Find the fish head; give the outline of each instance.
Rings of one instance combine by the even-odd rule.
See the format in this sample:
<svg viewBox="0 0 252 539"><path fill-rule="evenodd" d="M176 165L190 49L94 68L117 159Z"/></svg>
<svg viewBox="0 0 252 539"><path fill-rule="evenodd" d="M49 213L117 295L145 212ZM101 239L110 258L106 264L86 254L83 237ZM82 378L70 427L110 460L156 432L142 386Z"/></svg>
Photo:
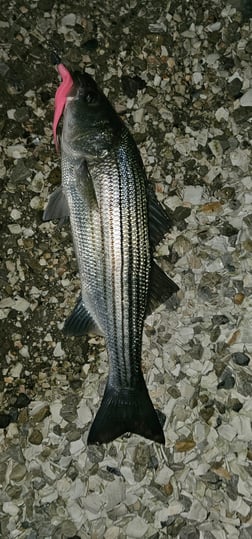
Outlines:
<svg viewBox="0 0 252 539"><path fill-rule="evenodd" d="M72 74L73 84L67 96L64 114L62 138L61 144L64 152L76 156L83 156L87 158L97 158L107 153L118 139L118 134L122 126L122 122L106 97L89 74L76 72Z"/></svg>

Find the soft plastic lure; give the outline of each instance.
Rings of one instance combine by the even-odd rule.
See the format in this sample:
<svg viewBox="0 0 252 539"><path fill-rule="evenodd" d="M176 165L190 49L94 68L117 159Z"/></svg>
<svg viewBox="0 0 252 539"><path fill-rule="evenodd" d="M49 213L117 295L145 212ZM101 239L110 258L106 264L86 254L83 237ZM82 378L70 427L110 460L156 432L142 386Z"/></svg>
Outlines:
<svg viewBox="0 0 252 539"><path fill-rule="evenodd" d="M57 152L59 151L59 143L57 135L57 127L64 110L66 102L67 97L74 83L72 77L70 73L65 66L61 62L57 66L58 71L62 79L62 82L58 88L55 94L55 106L53 124L53 133L54 141Z"/></svg>

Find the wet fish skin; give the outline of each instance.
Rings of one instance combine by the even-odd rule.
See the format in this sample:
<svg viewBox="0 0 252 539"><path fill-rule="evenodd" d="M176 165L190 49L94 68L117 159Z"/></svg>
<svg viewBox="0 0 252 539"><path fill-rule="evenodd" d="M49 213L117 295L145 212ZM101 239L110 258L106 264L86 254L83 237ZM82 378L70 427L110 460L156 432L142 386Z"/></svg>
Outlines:
<svg viewBox="0 0 252 539"><path fill-rule="evenodd" d="M107 99L88 74L73 74L73 87L68 95L64 115L61 142L62 170L62 189L52 195L45 213L45 220L69 214L81 281L81 296L73 312L65 323L64 330L66 334L77 335L93 332L104 334L109 360L109 375L101 405L89 432L88 443L108 442L126 432L133 432L164 444L164 434L146 387L141 368L141 358L143 323L148 307L148 299L161 303L157 282L152 295L151 281L157 279L163 284L160 293L164 300L179 288L152 261L152 251L157 241L169 224L153 194L148 195L147 181L141 157L132 136ZM156 215L152 226L148 208Z"/></svg>

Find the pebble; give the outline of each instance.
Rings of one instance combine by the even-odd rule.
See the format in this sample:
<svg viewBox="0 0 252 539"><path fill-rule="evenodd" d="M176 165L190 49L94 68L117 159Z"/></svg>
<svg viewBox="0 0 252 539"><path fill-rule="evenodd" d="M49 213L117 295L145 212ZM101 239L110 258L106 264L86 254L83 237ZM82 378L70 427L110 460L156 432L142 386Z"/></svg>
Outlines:
<svg viewBox="0 0 252 539"><path fill-rule="evenodd" d="M27 311L30 306L30 303L24 298L18 298L18 297L13 300L12 299L11 308L18 312L22 312L23 313Z"/></svg>
<svg viewBox="0 0 252 539"><path fill-rule="evenodd" d="M8 228L11 234L18 235L20 235L22 231L22 229L20 225L18 224L12 224L8 225Z"/></svg>
<svg viewBox="0 0 252 539"><path fill-rule="evenodd" d="M28 439L30 443L36 445L40 445L42 443L43 437L42 432L37 429L33 429L30 434Z"/></svg>
<svg viewBox="0 0 252 539"><path fill-rule="evenodd" d="M218 431L219 435L230 442L232 442L236 436L237 434L234 428L231 426L227 424L223 424L218 427Z"/></svg>
<svg viewBox="0 0 252 539"><path fill-rule="evenodd" d="M191 525L189 525L182 528L179 534L179 539L200 539L200 533L198 529ZM209 539L211 538L206 538L208 537L204 534L204 539Z"/></svg>
<svg viewBox="0 0 252 539"><path fill-rule="evenodd" d="M142 79L137 75L132 77L125 75L124 74L121 78L122 87L123 91L126 95L128 97L131 99L137 96L137 94L138 90L142 90L146 85L145 81Z"/></svg>
<svg viewBox="0 0 252 539"><path fill-rule="evenodd" d="M4 513L6 513L11 516L17 516L19 512L19 508L18 507L14 502L10 501L5 501L7 502L3 502L2 508Z"/></svg>
<svg viewBox="0 0 252 539"><path fill-rule="evenodd" d="M104 498L106 502L107 511L110 511L115 505L119 504L123 501L125 500L126 492L126 486L124 481L122 478L116 477L113 482L107 484L104 490Z"/></svg>
<svg viewBox="0 0 252 539"><path fill-rule="evenodd" d="M235 98L239 97L242 87L243 83L241 79L239 77L235 76L229 79L227 87L229 95L234 98Z"/></svg>
<svg viewBox="0 0 252 539"><path fill-rule="evenodd" d="M80 427L83 427L89 423L92 419L92 414L86 403L86 399L82 399L79 404L78 409L77 407L78 423Z"/></svg>
<svg viewBox="0 0 252 539"><path fill-rule="evenodd" d="M229 390L233 388L235 384L235 379L231 371L227 369L223 372L222 379L221 379L217 386L217 389L224 389Z"/></svg>
<svg viewBox="0 0 252 539"><path fill-rule="evenodd" d="M64 356L65 355L65 351L62 348L61 342L59 340L56 345L53 352L54 357L59 358Z"/></svg>
<svg viewBox="0 0 252 539"><path fill-rule="evenodd" d="M76 440L71 442L70 445L70 451L71 455L75 455L80 453L84 448L84 443L81 438L80 438Z"/></svg>
<svg viewBox="0 0 252 539"><path fill-rule="evenodd" d="M12 145L8 146L5 150L7 156L14 159L20 159L26 157L27 153L27 149L21 144L15 144L17 145Z"/></svg>
<svg viewBox="0 0 252 539"><path fill-rule="evenodd" d="M11 473L10 474L10 480L17 482L21 481L25 476L27 472L26 466L22 464L16 464L12 469Z"/></svg>
<svg viewBox="0 0 252 539"><path fill-rule="evenodd" d="M185 202L189 202L192 204L196 204L196 205L201 203L203 191L203 187L201 186L196 186L188 185L190 186L186 186L184 190L183 201Z"/></svg>
<svg viewBox="0 0 252 539"><path fill-rule="evenodd" d="M228 121L229 116L229 112L226 108L222 107L221 107L217 109L215 113L215 117L218 122L219 122L223 121L221 120Z"/></svg>
<svg viewBox="0 0 252 539"><path fill-rule="evenodd" d="M17 362L15 365L14 364L10 370L10 375L14 378L20 378L20 376L22 372L23 368L23 364L21 362Z"/></svg>
<svg viewBox="0 0 252 539"><path fill-rule="evenodd" d="M7 428L10 423L12 419L10 414L4 412L0 412L0 428L3 429Z"/></svg>
<svg viewBox="0 0 252 539"><path fill-rule="evenodd" d="M28 406L31 400L25 393L20 393L17 398L14 404L14 407L19 408L24 408Z"/></svg>
<svg viewBox="0 0 252 539"><path fill-rule="evenodd" d="M246 107L251 107L252 105L252 88L248 90L247 90L240 99L240 102L241 106Z"/></svg>
<svg viewBox="0 0 252 539"><path fill-rule="evenodd" d="M164 465L160 471L157 474L155 478L155 482L160 485L163 485L168 484L171 478L174 474L173 470Z"/></svg>
<svg viewBox="0 0 252 539"><path fill-rule="evenodd" d="M34 422L41 422L47 417L50 415L50 408L48 404L39 401L35 401L30 404L30 415Z"/></svg>
<svg viewBox="0 0 252 539"><path fill-rule="evenodd" d="M243 353L239 352L234 352L236 353L231 354L231 357L234 362L235 363L240 366L246 366L248 365L250 361L250 357L247 355Z"/></svg>
<svg viewBox="0 0 252 539"><path fill-rule="evenodd" d="M20 219L21 215L22 215L20 211L16 209L13 209L10 214L10 215L13 220L17 220Z"/></svg>
<svg viewBox="0 0 252 539"><path fill-rule="evenodd" d="M217 158L221 158L223 154L223 149L221 143L216 139L215 139L210 142L209 143L208 145L213 155Z"/></svg>
<svg viewBox="0 0 252 539"><path fill-rule="evenodd" d="M74 26L76 22L76 15L73 13L69 13L63 17L61 21L62 25L69 26Z"/></svg>
<svg viewBox="0 0 252 539"><path fill-rule="evenodd" d="M180 440L175 443L175 451L180 452L187 452L192 450L196 445L195 441L193 440Z"/></svg>
<svg viewBox="0 0 252 539"><path fill-rule="evenodd" d="M202 522L206 520L207 519L208 511L207 510L200 501L196 500L193 500L189 511L187 514L187 518L193 520L200 522Z"/></svg>
<svg viewBox="0 0 252 539"><path fill-rule="evenodd" d="M133 518L126 527L126 533L128 538L131 539L135 539L145 537L145 535L148 529L148 525L144 520L143 518L136 516L138 517Z"/></svg>
<svg viewBox="0 0 252 539"><path fill-rule="evenodd" d="M112 526L107 529L104 536L104 539L118 539L120 538L121 530L118 526Z"/></svg>

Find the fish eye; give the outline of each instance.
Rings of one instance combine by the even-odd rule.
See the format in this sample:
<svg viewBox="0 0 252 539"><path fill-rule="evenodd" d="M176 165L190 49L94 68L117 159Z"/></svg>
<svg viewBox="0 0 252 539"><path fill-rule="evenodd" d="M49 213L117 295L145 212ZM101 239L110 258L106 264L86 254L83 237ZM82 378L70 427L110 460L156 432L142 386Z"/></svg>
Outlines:
<svg viewBox="0 0 252 539"><path fill-rule="evenodd" d="M85 96L85 101L89 104L95 104L95 103L97 100L97 95L93 92L89 91L91 92L88 92Z"/></svg>

